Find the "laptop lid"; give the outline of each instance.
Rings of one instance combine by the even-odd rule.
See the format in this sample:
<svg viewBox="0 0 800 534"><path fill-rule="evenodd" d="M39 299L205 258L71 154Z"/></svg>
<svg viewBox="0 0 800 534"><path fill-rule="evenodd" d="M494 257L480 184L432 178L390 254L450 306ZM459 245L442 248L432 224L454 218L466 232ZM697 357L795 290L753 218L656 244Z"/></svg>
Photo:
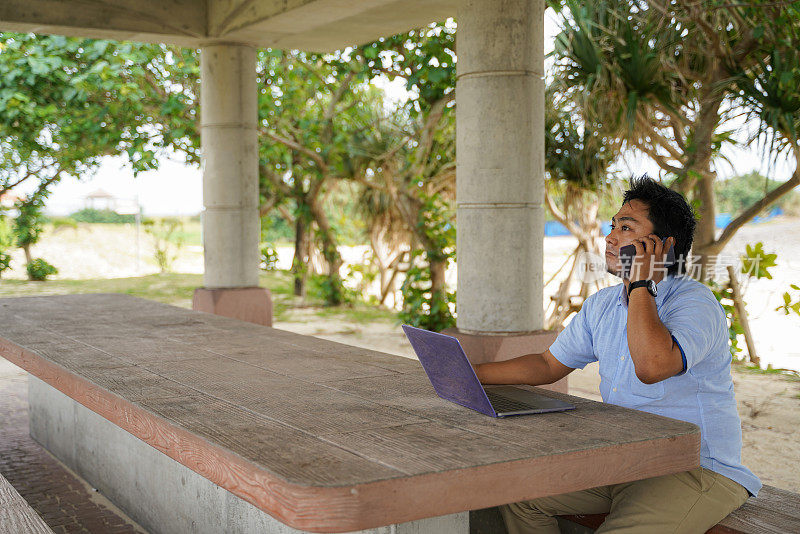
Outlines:
<svg viewBox="0 0 800 534"><path fill-rule="evenodd" d="M438 396L442 398L490 416L496 417L496 413L465 354L458 340L454 337L409 326L404 324L402 327L416 353Z"/></svg>

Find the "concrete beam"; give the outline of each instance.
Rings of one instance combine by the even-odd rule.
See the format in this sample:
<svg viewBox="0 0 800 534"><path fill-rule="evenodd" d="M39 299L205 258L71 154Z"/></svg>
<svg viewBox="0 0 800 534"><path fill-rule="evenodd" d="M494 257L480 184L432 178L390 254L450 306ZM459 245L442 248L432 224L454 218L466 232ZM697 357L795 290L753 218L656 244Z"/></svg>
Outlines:
<svg viewBox="0 0 800 534"><path fill-rule="evenodd" d="M313 1L295 0L289 3L290 9L269 10L268 2L253 3L251 8L243 11L225 25L218 28L217 37L246 42L258 42L265 46L286 49L298 49L318 51L333 51L344 47L362 44L420 27L455 16L458 0L319 0ZM223 18L216 14L211 20Z"/></svg>
<svg viewBox="0 0 800 534"><path fill-rule="evenodd" d="M147 42L160 42L196 48L210 42L234 42L259 47L329 51L373 41L378 38L410 30L455 15L457 0L209 0L205 2L186 0L3 0L0 4L0 31L25 32Z"/></svg>
<svg viewBox="0 0 800 534"><path fill-rule="evenodd" d="M80 37L151 42L161 42L189 46L206 36L207 12L205 3L191 0L115 0L97 1L75 0L70 1L56 0L3 0L0 4L0 31L54 34Z"/></svg>

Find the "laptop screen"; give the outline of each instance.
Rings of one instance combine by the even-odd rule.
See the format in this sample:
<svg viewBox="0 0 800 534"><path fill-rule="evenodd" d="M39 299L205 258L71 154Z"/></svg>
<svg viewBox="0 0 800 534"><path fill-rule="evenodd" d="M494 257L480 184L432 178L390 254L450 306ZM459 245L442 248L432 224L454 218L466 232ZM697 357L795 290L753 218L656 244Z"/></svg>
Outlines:
<svg viewBox="0 0 800 534"><path fill-rule="evenodd" d="M457 339L453 337L409 326L403 324L403 329L412 345L437 394L442 398L491 416L496 415L474 371Z"/></svg>

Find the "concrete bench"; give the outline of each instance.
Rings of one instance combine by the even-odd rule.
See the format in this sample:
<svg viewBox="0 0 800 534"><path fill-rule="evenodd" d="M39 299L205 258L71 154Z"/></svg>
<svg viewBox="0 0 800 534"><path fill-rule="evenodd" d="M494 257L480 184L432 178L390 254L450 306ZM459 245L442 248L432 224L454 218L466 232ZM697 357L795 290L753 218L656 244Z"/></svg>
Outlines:
<svg viewBox="0 0 800 534"><path fill-rule="evenodd" d="M338 532L467 534L471 509L692 469L699 464L699 429L692 424L554 392L539 392L577 404L574 411L495 420L438 398L417 361L123 295L93 294L0 299L0 354L30 373L31 435L149 531L170 532Z"/></svg>
<svg viewBox="0 0 800 534"><path fill-rule="evenodd" d="M0 534L53 534L53 532L24 499L1 474L0 476Z"/></svg>

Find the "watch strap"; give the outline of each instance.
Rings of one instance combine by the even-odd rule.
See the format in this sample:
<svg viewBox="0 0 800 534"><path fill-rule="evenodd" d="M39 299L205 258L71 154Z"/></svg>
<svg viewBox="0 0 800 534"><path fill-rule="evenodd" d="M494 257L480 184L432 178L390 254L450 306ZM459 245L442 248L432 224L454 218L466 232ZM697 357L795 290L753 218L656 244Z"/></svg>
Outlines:
<svg viewBox="0 0 800 534"><path fill-rule="evenodd" d="M649 286L650 280L638 280L640 281L631 282L629 285L628 292L628 296L635 288L642 287L648 288L648 292L650 292L648 286Z"/></svg>

